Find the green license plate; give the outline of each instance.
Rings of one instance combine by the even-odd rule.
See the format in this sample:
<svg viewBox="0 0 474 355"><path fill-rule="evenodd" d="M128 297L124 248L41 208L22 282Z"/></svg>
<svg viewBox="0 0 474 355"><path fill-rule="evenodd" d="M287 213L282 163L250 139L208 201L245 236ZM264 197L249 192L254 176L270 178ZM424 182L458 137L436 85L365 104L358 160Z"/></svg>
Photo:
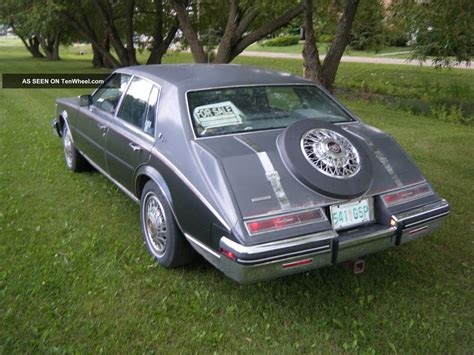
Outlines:
<svg viewBox="0 0 474 355"><path fill-rule="evenodd" d="M372 201L367 198L365 199L351 202L343 204L330 206L331 222L334 230L338 230L347 228L370 222L373 220L373 212Z"/></svg>

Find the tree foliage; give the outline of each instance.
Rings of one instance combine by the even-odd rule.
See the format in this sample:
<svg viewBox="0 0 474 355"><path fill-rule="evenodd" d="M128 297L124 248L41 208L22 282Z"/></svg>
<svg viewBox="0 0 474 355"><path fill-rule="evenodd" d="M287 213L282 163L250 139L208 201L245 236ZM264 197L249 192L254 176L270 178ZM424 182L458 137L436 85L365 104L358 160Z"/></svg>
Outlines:
<svg viewBox="0 0 474 355"><path fill-rule="evenodd" d="M448 1L440 0L395 0L389 10L391 23L404 31L412 39L413 51L413 59L425 60L428 56L432 56L436 66L449 66L455 63L462 63L469 64L474 53L474 43L473 39L474 27L473 23L474 5L473 0L452 0Z"/></svg>
<svg viewBox="0 0 474 355"><path fill-rule="evenodd" d="M387 39L385 28L385 10L381 0L366 0L361 1L351 30L352 36L350 44L351 48L359 50L379 50L383 48Z"/></svg>
<svg viewBox="0 0 474 355"><path fill-rule="evenodd" d="M47 0L3 0L0 4L0 19L11 26L24 43L26 47L34 57L42 57L46 56L48 59L55 60L59 59L59 42L68 43L72 37L71 28L66 24L61 23L58 17L58 10L53 1Z"/></svg>

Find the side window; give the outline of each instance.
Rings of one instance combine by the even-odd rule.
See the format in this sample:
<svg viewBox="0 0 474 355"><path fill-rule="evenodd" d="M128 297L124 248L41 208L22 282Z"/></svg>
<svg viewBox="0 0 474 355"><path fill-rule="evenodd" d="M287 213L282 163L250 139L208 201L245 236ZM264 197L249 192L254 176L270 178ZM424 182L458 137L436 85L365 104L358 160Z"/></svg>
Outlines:
<svg viewBox="0 0 474 355"><path fill-rule="evenodd" d="M141 78L135 77L132 81L124 97L117 116L121 119L139 128L143 129L147 113L148 102L153 86L151 83Z"/></svg>
<svg viewBox="0 0 474 355"><path fill-rule="evenodd" d="M155 86L154 86L151 92L148 103L148 107L145 121L143 129L144 129L145 133L146 133L153 136L154 135L155 125L155 118L157 107L158 97L159 93L159 89Z"/></svg>
<svg viewBox="0 0 474 355"><path fill-rule="evenodd" d="M130 79L129 75L116 73L112 75L103 86L99 88L92 98L92 104L98 108L106 112L113 114L116 109L121 96L125 89L127 84Z"/></svg>

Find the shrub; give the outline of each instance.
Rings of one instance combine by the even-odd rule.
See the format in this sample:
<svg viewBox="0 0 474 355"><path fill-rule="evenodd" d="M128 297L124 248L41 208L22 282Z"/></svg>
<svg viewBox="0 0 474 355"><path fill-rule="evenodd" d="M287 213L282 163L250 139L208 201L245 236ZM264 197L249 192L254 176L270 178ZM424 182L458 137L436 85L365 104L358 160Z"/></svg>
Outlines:
<svg viewBox="0 0 474 355"><path fill-rule="evenodd" d="M263 41L263 46L276 47L280 47L293 45L298 44L299 40L299 36L295 35L291 35L293 36L283 36L268 40L264 42Z"/></svg>
<svg viewBox="0 0 474 355"><path fill-rule="evenodd" d="M319 36L318 41L318 42L325 43L331 43L333 40L335 36L330 34L323 34Z"/></svg>

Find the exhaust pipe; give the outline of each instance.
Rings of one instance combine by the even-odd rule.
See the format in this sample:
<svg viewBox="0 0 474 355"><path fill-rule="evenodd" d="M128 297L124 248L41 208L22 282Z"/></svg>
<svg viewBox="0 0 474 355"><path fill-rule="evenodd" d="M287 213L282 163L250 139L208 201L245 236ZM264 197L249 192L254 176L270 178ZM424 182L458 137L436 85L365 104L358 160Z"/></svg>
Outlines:
<svg viewBox="0 0 474 355"><path fill-rule="evenodd" d="M352 272L355 275L363 273L365 270L365 263L364 259L355 259L357 260L350 261L345 264Z"/></svg>

